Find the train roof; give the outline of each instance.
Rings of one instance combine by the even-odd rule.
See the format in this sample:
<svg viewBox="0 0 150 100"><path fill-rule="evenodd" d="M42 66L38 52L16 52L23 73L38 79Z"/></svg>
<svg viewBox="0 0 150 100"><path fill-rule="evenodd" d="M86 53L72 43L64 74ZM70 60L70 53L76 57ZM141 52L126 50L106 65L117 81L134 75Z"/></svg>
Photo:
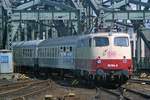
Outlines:
<svg viewBox="0 0 150 100"><path fill-rule="evenodd" d="M44 40L33 40L31 41L27 41L15 42L13 43L13 47L17 47L15 48L19 47L23 47L26 48L27 47L31 47L29 48L33 47L33 48L39 45L39 43L40 43Z"/></svg>
<svg viewBox="0 0 150 100"><path fill-rule="evenodd" d="M84 35L74 36L68 36L55 38L51 38L43 41L39 44L39 47L47 46L47 45L51 46L56 45L73 45L74 44L75 45L78 40L88 38L99 36L109 36L109 32L104 32L106 33L102 32L104 33L96 33ZM130 36L126 33L116 32L112 32L111 36Z"/></svg>
<svg viewBox="0 0 150 100"><path fill-rule="evenodd" d="M6 49L1 49L0 52L1 53L13 52L10 50Z"/></svg>
<svg viewBox="0 0 150 100"><path fill-rule="evenodd" d="M109 32L104 32L100 33L96 33L84 35L74 36L68 36L55 38L51 38L44 40L37 40L27 41L15 42L13 43L13 47L24 47L24 48L28 47L32 48L33 46L33 48L37 46L42 47L46 46L50 45L48 46L61 45L76 45L77 41L81 39L96 37L97 36L129 36L128 34L119 32L113 32L111 33L113 34L109 35Z"/></svg>
<svg viewBox="0 0 150 100"><path fill-rule="evenodd" d="M71 45L76 44L76 43L79 38L78 36L66 36L66 37L52 38L42 41L39 45L39 47L47 46L48 45L52 46L60 44L58 45L66 45L64 44Z"/></svg>

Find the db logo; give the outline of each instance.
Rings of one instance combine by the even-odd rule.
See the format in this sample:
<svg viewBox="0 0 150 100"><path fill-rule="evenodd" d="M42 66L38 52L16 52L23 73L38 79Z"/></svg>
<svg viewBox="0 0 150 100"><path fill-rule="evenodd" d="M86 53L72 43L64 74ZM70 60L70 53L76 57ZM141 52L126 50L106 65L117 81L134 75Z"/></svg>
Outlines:
<svg viewBox="0 0 150 100"><path fill-rule="evenodd" d="M99 64L101 63L101 60L99 55L96 59L96 63Z"/></svg>

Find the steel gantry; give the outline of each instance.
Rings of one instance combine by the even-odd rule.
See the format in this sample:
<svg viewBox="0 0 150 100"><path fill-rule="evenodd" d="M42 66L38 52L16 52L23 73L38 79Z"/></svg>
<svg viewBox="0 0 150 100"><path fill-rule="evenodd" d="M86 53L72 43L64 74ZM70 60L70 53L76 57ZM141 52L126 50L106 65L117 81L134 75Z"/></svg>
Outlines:
<svg viewBox="0 0 150 100"><path fill-rule="evenodd" d="M32 0L27 2L26 2L16 7L11 10L12 12L9 20L11 20L10 22L11 26L11 30L8 31L8 48L11 48L11 44L15 39L20 40L40 39L44 39L43 34L45 34L45 32L48 39L48 37L63 36L71 34L75 34L79 33L79 24L80 14L79 10L65 4L63 3L65 2L59 2L48 0ZM33 28L36 27L36 29ZM11 33L11 37L10 35Z"/></svg>

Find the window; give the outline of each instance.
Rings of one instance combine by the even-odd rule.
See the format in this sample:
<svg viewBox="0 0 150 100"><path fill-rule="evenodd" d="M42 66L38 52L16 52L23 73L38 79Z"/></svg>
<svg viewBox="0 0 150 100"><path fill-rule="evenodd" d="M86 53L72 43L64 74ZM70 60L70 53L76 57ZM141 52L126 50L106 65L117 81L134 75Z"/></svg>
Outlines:
<svg viewBox="0 0 150 100"><path fill-rule="evenodd" d="M70 51L72 52L72 47L70 47Z"/></svg>
<svg viewBox="0 0 150 100"><path fill-rule="evenodd" d="M66 52L66 47L65 48L64 46L63 51Z"/></svg>
<svg viewBox="0 0 150 100"><path fill-rule="evenodd" d="M80 47L90 47L91 45L91 39L87 38L82 38L84 39L79 40L77 45Z"/></svg>
<svg viewBox="0 0 150 100"><path fill-rule="evenodd" d="M114 45L117 46L121 46L125 47L129 46L129 41L127 37L115 37L114 40Z"/></svg>
<svg viewBox="0 0 150 100"><path fill-rule="evenodd" d="M97 37L93 38L95 39L95 45L96 47L107 46L109 45L109 41L107 37Z"/></svg>
<svg viewBox="0 0 150 100"><path fill-rule="evenodd" d="M49 47L47 52L49 53L47 54L49 58L50 56L50 49Z"/></svg>
<svg viewBox="0 0 150 100"><path fill-rule="evenodd" d="M55 57L56 53L56 49L54 47L53 49L53 57Z"/></svg>
<svg viewBox="0 0 150 100"><path fill-rule="evenodd" d="M89 42L89 47L93 46L92 45L92 39L90 37Z"/></svg>

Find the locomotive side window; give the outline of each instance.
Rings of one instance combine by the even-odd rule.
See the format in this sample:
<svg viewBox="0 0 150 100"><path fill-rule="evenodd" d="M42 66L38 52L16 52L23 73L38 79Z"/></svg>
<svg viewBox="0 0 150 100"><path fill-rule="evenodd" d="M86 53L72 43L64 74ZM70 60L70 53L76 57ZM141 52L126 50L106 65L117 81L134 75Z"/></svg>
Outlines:
<svg viewBox="0 0 150 100"><path fill-rule="evenodd" d="M109 39L106 37L96 37L94 38L95 42L95 45L96 47L107 46L109 45Z"/></svg>
<svg viewBox="0 0 150 100"><path fill-rule="evenodd" d="M117 46L121 46L125 47L129 46L129 41L127 37L115 37L114 40L114 45Z"/></svg>

